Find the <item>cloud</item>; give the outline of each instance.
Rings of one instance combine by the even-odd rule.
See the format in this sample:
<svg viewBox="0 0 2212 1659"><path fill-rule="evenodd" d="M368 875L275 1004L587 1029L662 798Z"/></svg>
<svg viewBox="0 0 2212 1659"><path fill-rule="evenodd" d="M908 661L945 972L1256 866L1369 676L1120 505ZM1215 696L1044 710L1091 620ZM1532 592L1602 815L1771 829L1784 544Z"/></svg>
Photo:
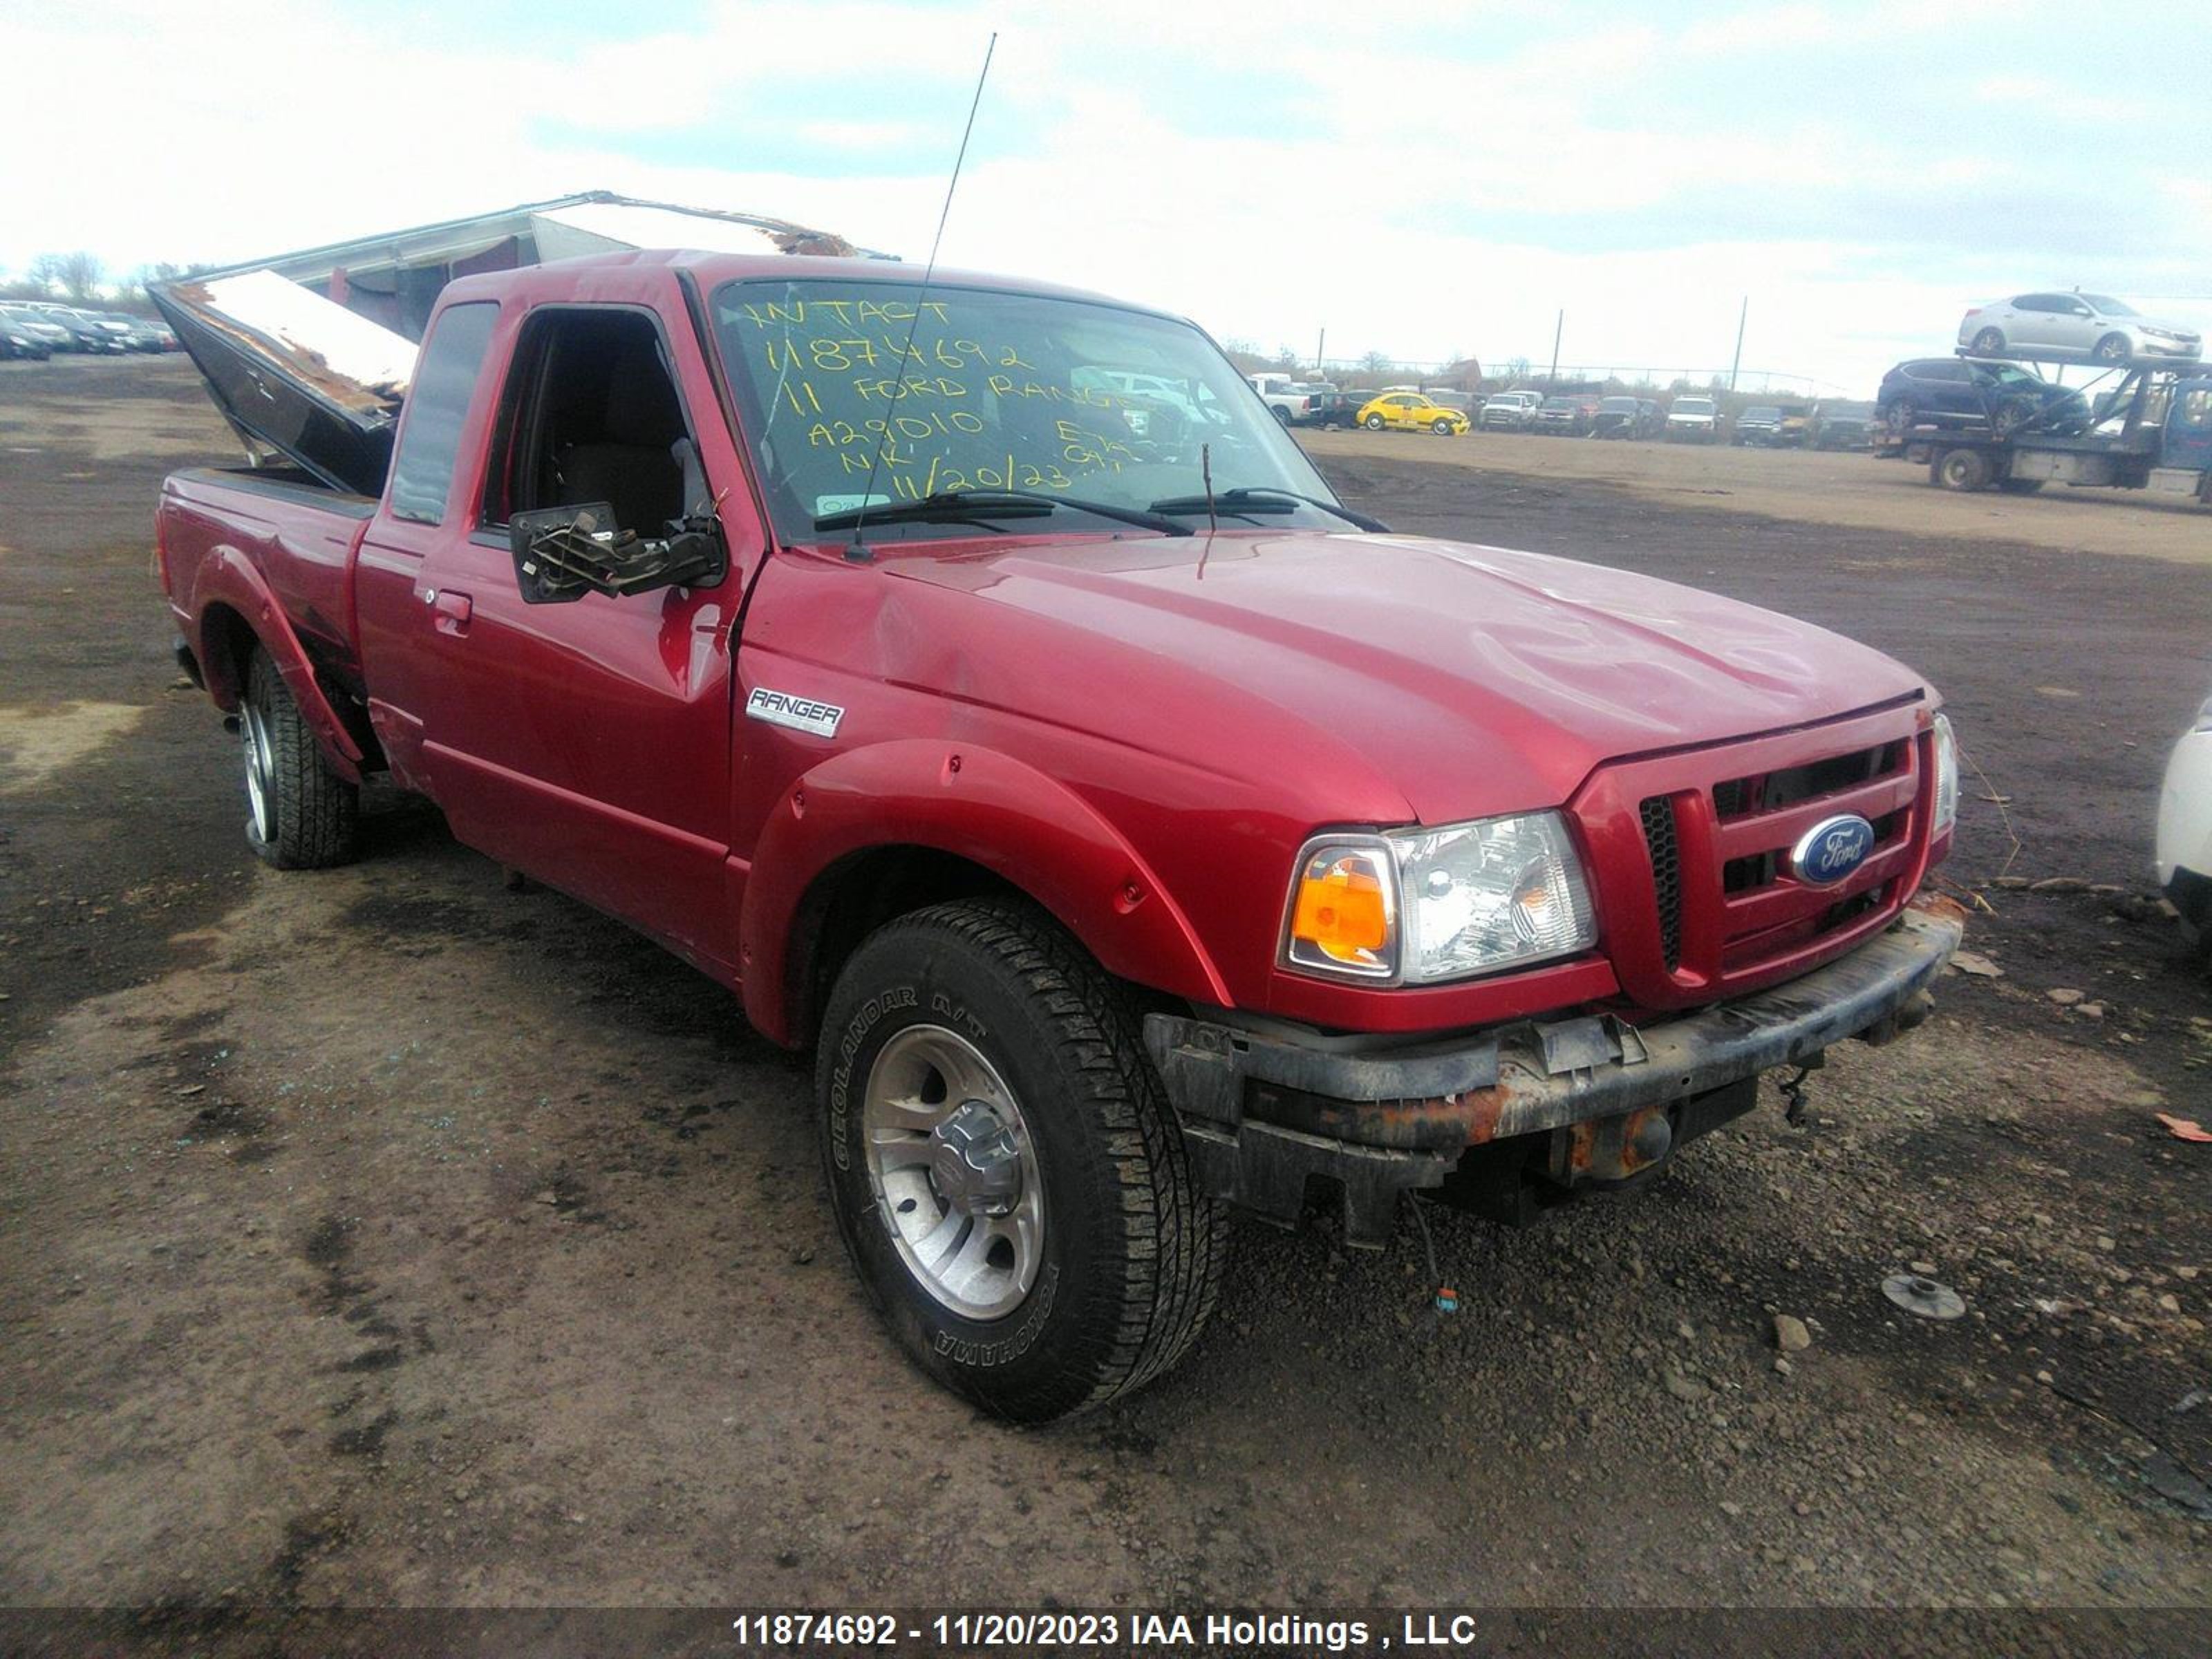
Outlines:
<svg viewBox="0 0 2212 1659"><path fill-rule="evenodd" d="M2201 293L2212 246L2207 186L2174 165L2173 137L2201 125L2193 95L2100 55L2055 56L2047 42L2079 13L2035 0L1661 8L1601 0L1541 9L1489 5L1358 12L1334 0L1279 0L1266 11L1170 0L1028 5L720 0L626 27L585 0L494 0L456 9L405 0L235 0L183 9L166 0L33 0L9 31L14 62L100 65L96 106L75 75L19 76L0 163L0 263L19 268L40 250L90 247L117 269L154 259L224 261L591 188L779 215L919 259L927 253L986 40L1001 32L944 258L1111 291L1191 314L1218 334L1305 345L1326 325L1333 352L1545 356L1560 307L1573 361L1706 368L1726 361L1741 300L1751 296L1748 361L1860 387L1897 356L1943 348L1963 305L2036 283L2080 282L2121 293ZM2202 59L2212 26L2162 20L2162 55Z"/></svg>

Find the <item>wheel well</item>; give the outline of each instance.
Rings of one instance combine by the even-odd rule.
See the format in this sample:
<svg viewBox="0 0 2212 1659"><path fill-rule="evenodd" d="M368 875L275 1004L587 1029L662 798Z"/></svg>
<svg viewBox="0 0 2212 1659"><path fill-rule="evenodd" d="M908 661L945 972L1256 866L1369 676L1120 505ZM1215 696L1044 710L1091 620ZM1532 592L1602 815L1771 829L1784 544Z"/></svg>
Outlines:
<svg viewBox="0 0 2212 1659"><path fill-rule="evenodd" d="M786 964L789 1032L793 1041L811 1046L817 1022L837 974L865 939L886 921L933 904L987 896L1028 897L1018 886L981 865L931 848L898 846L872 848L848 856L824 870L811 885L793 917L790 932L793 943Z"/></svg>
<svg viewBox="0 0 2212 1659"><path fill-rule="evenodd" d="M227 605L210 605L202 617L201 636L204 656L201 663L202 673L221 707L230 708L244 695L247 668L259 641L243 615Z"/></svg>

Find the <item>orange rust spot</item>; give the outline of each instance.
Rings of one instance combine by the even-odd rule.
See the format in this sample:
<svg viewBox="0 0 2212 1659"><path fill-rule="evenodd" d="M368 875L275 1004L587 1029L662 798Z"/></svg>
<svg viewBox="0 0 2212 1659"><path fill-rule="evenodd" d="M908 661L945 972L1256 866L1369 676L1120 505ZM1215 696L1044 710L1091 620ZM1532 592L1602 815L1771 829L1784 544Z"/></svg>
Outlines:
<svg viewBox="0 0 2212 1659"><path fill-rule="evenodd" d="M1911 902L1909 908L1936 919L1952 921L1962 925L1968 920L1968 912L1961 903L1948 896L1929 890L1919 895Z"/></svg>

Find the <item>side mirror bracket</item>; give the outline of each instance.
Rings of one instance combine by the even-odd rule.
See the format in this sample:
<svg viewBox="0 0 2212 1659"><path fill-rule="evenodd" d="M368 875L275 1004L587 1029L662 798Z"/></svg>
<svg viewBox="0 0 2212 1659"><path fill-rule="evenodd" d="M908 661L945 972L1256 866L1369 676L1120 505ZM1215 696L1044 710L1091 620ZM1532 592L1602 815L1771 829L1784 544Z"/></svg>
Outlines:
<svg viewBox="0 0 2212 1659"><path fill-rule="evenodd" d="M617 526L611 507L604 501L514 514L509 523L510 543L520 596L529 604L574 603L589 591L616 598L674 586L711 586L727 573L727 552L717 520L711 513L670 521L665 536L647 538Z"/></svg>

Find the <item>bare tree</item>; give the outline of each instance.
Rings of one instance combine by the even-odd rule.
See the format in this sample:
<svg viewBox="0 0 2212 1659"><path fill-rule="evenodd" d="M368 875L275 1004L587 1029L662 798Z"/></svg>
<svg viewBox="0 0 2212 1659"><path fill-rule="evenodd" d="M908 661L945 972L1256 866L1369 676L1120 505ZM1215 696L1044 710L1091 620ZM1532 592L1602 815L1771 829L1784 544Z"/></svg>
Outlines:
<svg viewBox="0 0 2212 1659"><path fill-rule="evenodd" d="M63 288L72 300L82 303L97 299L100 282L105 273L101 261L90 252L80 250L61 257L58 276Z"/></svg>
<svg viewBox="0 0 2212 1659"><path fill-rule="evenodd" d="M81 303L97 298L100 281L104 272L100 260L88 252L81 251L69 253L43 253L35 257L27 270L31 281L50 293L58 287L70 299Z"/></svg>
<svg viewBox="0 0 2212 1659"><path fill-rule="evenodd" d="M1370 350L1359 359L1359 367L1369 373L1378 374L1387 373L1395 367L1394 361L1388 355L1377 350Z"/></svg>

